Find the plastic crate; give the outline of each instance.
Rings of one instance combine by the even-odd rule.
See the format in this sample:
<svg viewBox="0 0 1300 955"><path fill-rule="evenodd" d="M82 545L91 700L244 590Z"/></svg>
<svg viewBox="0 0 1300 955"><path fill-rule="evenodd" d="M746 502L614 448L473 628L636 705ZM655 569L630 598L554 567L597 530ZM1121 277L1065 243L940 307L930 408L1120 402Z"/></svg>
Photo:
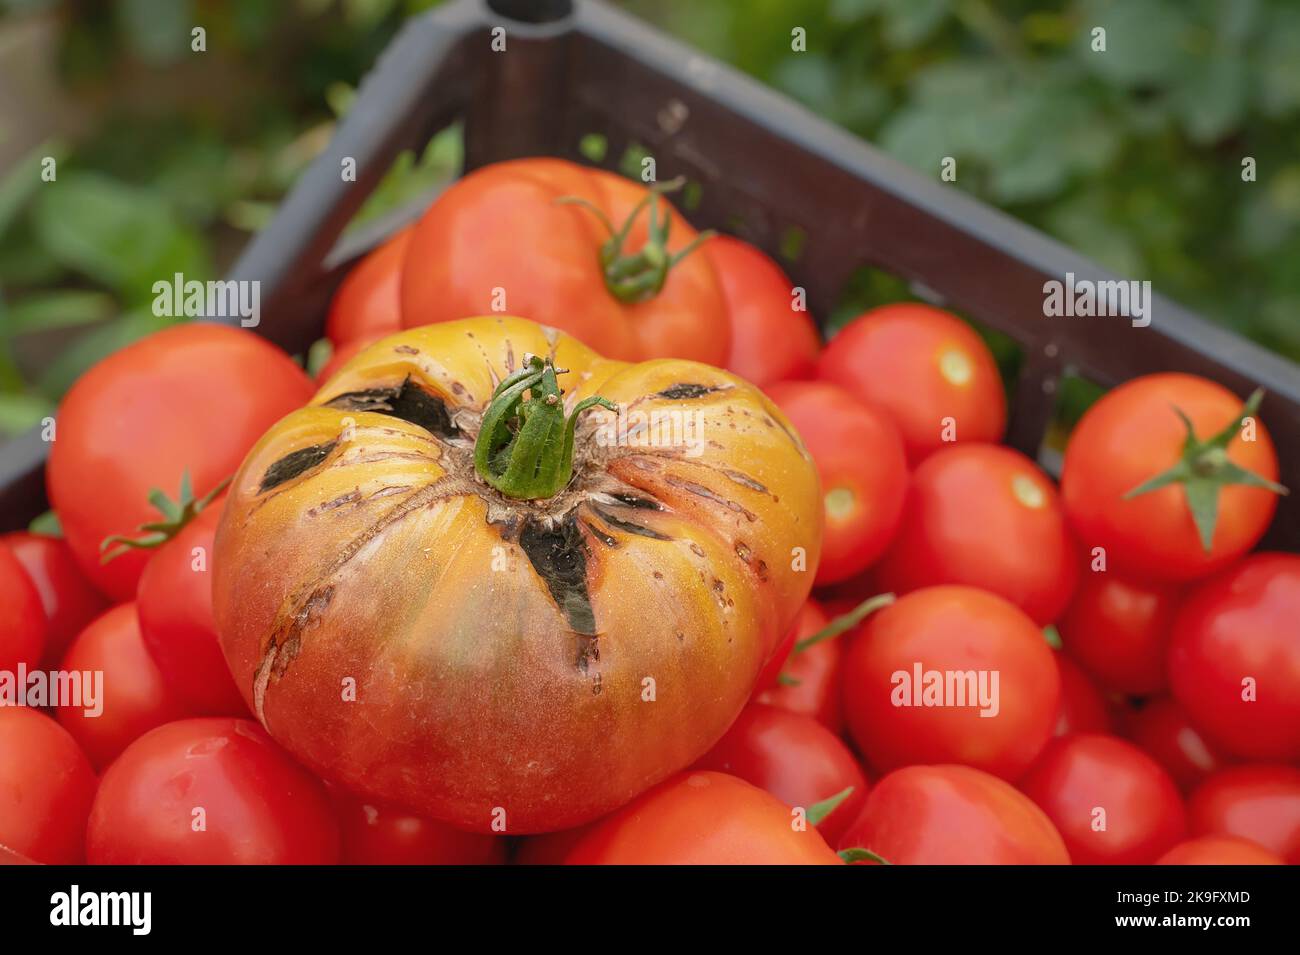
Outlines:
<svg viewBox="0 0 1300 955"><path fill-rule="evenodd" d="M1300 368L1155 294L1150 326L1138 329L1122 318L1048 318L1043 315L1044 282L1074 277L1094 281L1117 278L1069 249L932 177L921 175L738 72L672 40L628 16L591 0L458 0L408 22L379 60L327 149L302 176L269 226L251 241L228 278L261 281L262 335L296 353L320 337L328 300L353 261L419 212L423 203L338 242L345 227L402 150L421 148L438 129L463 121L466 169L509 158L550 155L591 163L580 146L592 133L604 137L604 165L614 167L629 145L639 145L656 158L658 178L686 176L698 201L686 213L695 224L734 230L776 257L793 234L803 243L797 260L781 259L815 314L824 318L855 270L868 264L907 279L928 301L954 308L1015 339L1025 349L1019 379L1014 382L1007 442L1036 457L1055 411L1057 385L1067 371L1107 386L1150 372L1180 370L1213 378L1244 396L1259 385L1269 392L1261 411L1278 447L1284 482L1300 491ZM36 431L0 448L0 529L21 527L46 507L42 467L47 449ZM1300 550L1300 492L1283 499L1266 545ZM342 158L355 158L357 180L341 181ZM502 28L507 48L493 50Z"/></svg>

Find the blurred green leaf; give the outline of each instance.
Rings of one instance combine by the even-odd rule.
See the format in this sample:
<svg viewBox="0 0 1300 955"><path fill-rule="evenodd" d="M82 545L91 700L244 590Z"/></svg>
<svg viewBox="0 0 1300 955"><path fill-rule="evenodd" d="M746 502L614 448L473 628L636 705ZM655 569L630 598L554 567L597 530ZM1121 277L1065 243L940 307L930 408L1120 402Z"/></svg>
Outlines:
<svg viewBox="0 0 1300 955"><path fill-rule="evenodd" d="M13 335L86 325L107 319L116 310L113 297L103 292L67 290L32 294L9 305L5 314L5 323L8 334Z"/></svg>
<svg viewBox="0 0 1300 955"><path fill-rule="evenodd" d="M50 399L56 399L65 393L74 381L93 365L114 352L145 336L175 323L173 319L156 317L149 311L141 310L126 314L89 332L64 351L46 368L37 385L39 392Z"/></svg>
<svg viewBox="0 0 1300 955"><path fill-rule="evenodd" d="M0 393L0 434L11 437L21 434L40 423L42 419L54 413L54 403L44 397L27 393Z"/></svg>

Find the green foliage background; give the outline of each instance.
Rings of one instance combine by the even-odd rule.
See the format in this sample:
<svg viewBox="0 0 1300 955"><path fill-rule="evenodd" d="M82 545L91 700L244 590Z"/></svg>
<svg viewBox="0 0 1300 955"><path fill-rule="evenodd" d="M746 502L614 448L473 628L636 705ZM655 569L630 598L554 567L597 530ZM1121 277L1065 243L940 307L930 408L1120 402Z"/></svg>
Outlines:
<svg viewBox="0 0 1300 955"><path fill-rule="evenodd" d="M1300 358L1300 3L1288 0L627 0L627 9L772 85L927 174L937 174L942 156L957 157L958 187L1007 210L1127 276L1151 279L1159 290L1294 359ZM17 433L49 412L72 380L99 357L165 322L150 313L152 281L178 271L190 278L216 277L326 141L358 82L405 17L433 5L431 0L0 0L0 32L22 17L56 17L60 95L90 118L68 142L44 142L0 179L0 433ZM455 172L460 158L454 136L438 138L424 156L405 156L365 212L376 214ZM59 158L58 189L40 188L37 163L48 154ZM208 53L191 54L189 28L206 26ZM1099 24L1108 31L1105 54L1090 50L1090 29ZM791 52L791 29L806 29L808 52ZM1256 160L1258 182L1241 183L1242 158Z"/></svg>

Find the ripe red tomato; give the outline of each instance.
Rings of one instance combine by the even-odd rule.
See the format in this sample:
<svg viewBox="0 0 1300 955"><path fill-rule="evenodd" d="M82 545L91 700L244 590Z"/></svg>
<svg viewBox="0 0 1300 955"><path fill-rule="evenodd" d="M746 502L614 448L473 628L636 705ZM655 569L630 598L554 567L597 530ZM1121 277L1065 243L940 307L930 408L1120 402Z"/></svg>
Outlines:
<svg viewBox="0 0 1300 955"><path fill-rule="evenodd" d="M692 768L728 773L764 789L792 807L807 809L850 788L852 792L816 825L827 842L832 845L857 814L867 796L867 780L855 758L838 737L813 718L760 703L750 703L719 742Z"/></svg>
<svg viewBox="0 0 1300 955"><path fill-rule="evenodd" d="M33 669L41 659L46 641L47 623L39 592L23 566L6 543L0 542L0 671L16 672L20 664Z"/></svg>
<svg viewBox="0 0 1300 955"><path fill-rule="evenodd" d="M715 772L688 771L668 779L590 827L566 854L565 864L661 865L672 864L754 865L839 864L843 863L814 827L801 828L792 810L775 797L735 777Z"/></svg>
<svg viewBox="0 0 1300 955"><path fill-rule="evenodd" d="M506 840L501 837L458 830L445 824L414 815L397 807L380 805L331 786L329 790L338 816L341 840L341 863L351 865L478 865L501 864L505 861Z"/></svg>
<svg viewBox="0 0 1300 955"><path fill-rule="evenodd" d="M1126 735L1160 764L1183 790L1188 790L1211 774L1227 765L1229 760L1202 736L1192 724L1183 709L1176 701L1166 697L1147 701L1129 717Z"/></svg>
<svg viewBox="0 0 1300 955"><path fill-rule="evenodd" d="M130 745L104 774L92 808L86 832L88 861L92 864L333 864L339 861L339 829L324 785L291 760L258 725L248 720L200 717L159 726Z"/></svg>
<svg viewBox="0 0 1300 955"><path fill-rule="evenodd" d="M107 601L83 576L66 542L61 538L21 531L0 536L26 571L38 592L47 623L44 662L52 666L60 660L77 633L108 606Z"/></svg>
<svg viewBox="0 0 1300 955"><path fill-rule="evenodd" d="M1038 756L1056 724L1060 697L1060 678L1052 652L1038 627L1020 610L996 595L969 587L946 586L917 590L869 617L847 647L843 667L843 703L851 735L871 767L884 771L915 763L962 763L1011 780L1016 777Z"/></svg>
<svg viewBox="0 0 1300 955"><path fill-rule="evenodd" d="M787 664L796 643L813 635L825 627L829 621L827 614L811 596L800 609L795 619L762 670L755 684L755 694L782 685L781 675Z"/></svg>
<svg viewBox="0 0 1300 955"><path fill-rule="evenodd" d="M888 419L837 386L822 382L783 382L766 388L767 394L787 416L798 431L815 463L821 480L825 518L821 558L814 581L819 586L851 578L876 561L885 550L899 525L907 484L907 467L901 439Z"/></svg>
<svg viewBox="0 0 1300 955"><path fill-rule="evenodd" d="M213 614L211 567L215 535L224 502L214 501L172 539L157 550L141 578L139 589L139 617L144 643L168 686L188 705L192 715L249 716L249 711L222 655Z"/></svg>
<svg viewBox="0 0 1300 955"><path fill-rule="evenodd" d="M1279 856L1289 864L1300 864L1300 770L1290 766L1270 764L1254 764L1223 769L1207 778L1191 795L1188 802L1189 827L1193 835L1219 834L1236 836L1253 841Z"/></svg>
<svg viewBox="0 0 1300 955"><path fill-rule="evenodd" d="M1167 684L1165 661L1171 627L1181 592L1174 586L1128 579L1113 571L1095 572L1085 569L1071 603L1058 624L1065 651L1102 685L1117 692L1134 695L1147 695L1161 691Z"/></svg>
<svg viewBox="0 0 1300 955"><path fill-rule="evenodd" d="M102 673L101 696L91 708L86 697L70 706L59 706L55 712L57 720L77 741L98 771L102 772L130 743L157 726L192 715L192 710L168 683L150 655L141 636L136 604L132 602L115 606L87 626L75 640L60 665L61 670L85 675Z"/></svg>
<svg viewBox="0 0 1300 955"><path fill-rule="evenodd" d="M400 297L402 267L413 229L410 225L399 231L360 260L346 275L332 299L326 321L325 334L338 351L348 344L359 341L372 341L401 330Z"/></svg>
<svg viewBox="0 0 1300 955"><path fill-rule="evenodd" d="M1159 865L1279 865L1286 864L1277 855L1248 840L1230 836L1203 836L1180 843L1155 861Z"/></svg>
<svg viewBox="0 0 1300 955"><path fill-rule="evenodd" d="M1104 547L1110 567L1142 579L1187 580L1207 575L1228 565L1255 545L1268 526L1276 506L1276 493L1266 488L1227 483L1217 494L1217 519L1210 549L1203 546L1184 485L1176 483L1134 496L1130 493L1184 461L1188 437L1184 414L1200 440L1219 434L1225 439L1220 446L1197 447L1187 472L1225 482L1233 470L1243 468L1273 482L1278 478L1277 458L1266 428L1257 420L1254 440L1246 441L1237 425L1243 413L1242 401L1217 383L1188 374L1166 373L1135 378L1106 394L1087 411L1070 436L1065 454L1061 482L1063 502L1077 535L1086 548Z"/></svg>
<svg viewBox="0 0 1300 955"><path fill-rule="evenodd" d="M0 844L34 861L47 864L78 864L84 861L85 823L98 782L90 763L73 738L52 719L37 710L18 706L0 706Z"/></svg>
<svg viewBox="0 0 1300 955"><path fill-rule="evenodd" d="M50 500L59 515L66 539L83 572L97 588L119 601L133 598L149 552L133 549L103 565L100 544L111 535L137 535L139 525L160 519L147 498L154 487L175 498L187 470L196 496L203 496L233 473L249 449L270 425L311 398L313 385L288 356L250 331L216 324L192 323L165 329L112 354L81 376L62 401L46 474Z"/></svg>
<svg viewBox="0 0 1300 955"><path fill-rule="evenodd" d="M1052 482L1030 459L1012 449L989 445L970 444L950 447L929 456L913 473L900 528L875 573L882 589L900 594L936 584L961 584L986 589L1015 603L1041 626L1052 622L1068 602L1078 577L1077 554Z"/></svg>
<svg viewBox="0 0 1300 955"><path fill-rule="evenodd" d="M1300 555L1259 552L1197 587L1188 597L1174 623L1168 661L1172 693L1206 737L1234 755L1252 759L1294 760L1300 757L1300 619Z"/></svg>
<svg viewBox="0 0 1300 955"><path fill-rule="evenodd" d="M823 351L818 364L818 377L840 385L890 414L903 439L909 462L913 466L951 440L962 442L998 442L1004 433L1006 418L1005 396L997 366L986 344L970 326L947 311L919 303L896 303L867 311L838 332Z"/></svg>
<svg viewBox="0 0 1300 955"><path fill-rule="evenodd" d="M1106 700L1091 680L1071 659L1058 651L1053 654L1056 661L1061 682L1060 704L1054 735L1059 736L1082 732L1109 733L1113 728L1113 722Z"/></svg>
<svg viewBox="0 0 1300 955"><path fill-rule="evenodd" d="M784 666L780 668L776 684L757 692L754 698L757 702L773 705L790 712L812 716L837 735L843 731L844 723L841 701L841 663L843 655L842 638L822 640L797 653L789 652ZM811 597L801 610L795 625L796 639L801 640L816 633L829 623L829 617ZM791 651L795 641L790 641Z"/></svg>
<svg viewBox="0 0 1300 955"><path fill-rule="evenodd" d="M330 358L317 372L314 379L317 384L324 384L340 369L359 353L379 339L374 337L365 337L351 340L335 347L333 353Z"/></svg>
<svg viewBox="0 0 1300 955"><path fill-rule="evenodd" d="M860 815L838 841L841 850L864 847L890 863L915 865L1070 864L1070 858L1061 837L1047 816L1025 796L1003 780L964 765L910 766L890 773L874 786Z"/></svg>
<svg viewBox="0 0 1300 955"><path fill-rule="evenodd" d="M1172 779L1145 753L1123 740L1098 734L1077 734L1052 740L1020 782L1020 788L1044 810L1060 832L1075 864L1150 864L1184 837L1187 825L1182 800Z"/></svg>
<svg viewBox="0 0 1300 955"><path fill-rule="evenodd" d="M401 309L404 327L503 313L526 317L574 336L607 358L634 361L660 357L686 358L720 366L727 360L731 335L726 301L711 263L705 254L685 254L698 234L662 195L647 207L651 192L644 186L608 172L557 159L537 158L501 162L475 170L443 192L414 227L402 276ZM635 221L623 244L611 243L611 234L631 219ZM650 239L652 209L658 227L669 232Z"/></svg>
<svg viewBox="0 0 1300 955"><path fill-rule="evenodd" d="M714 266L723 293L730 318L731 336L730 351L724 367L763 388L780 381L811 378L814 372L820 345L819 333L808 312L794 309L793 284L777 264L754 245L726 235L718 235L708 240L702 249Z"/></svg>

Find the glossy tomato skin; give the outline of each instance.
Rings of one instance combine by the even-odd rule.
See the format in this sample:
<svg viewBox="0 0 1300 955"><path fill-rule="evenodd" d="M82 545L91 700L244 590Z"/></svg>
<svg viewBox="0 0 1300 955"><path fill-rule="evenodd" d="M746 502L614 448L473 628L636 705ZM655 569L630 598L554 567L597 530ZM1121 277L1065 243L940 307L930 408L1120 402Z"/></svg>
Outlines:
<svg viewBox="0 0 1300 955"><path fill-rule="evenodd" d="M1077 553L1052 482L1030 459L1012 449L990 445L954 445L931 454L913 473L901 522L892 544L875 571L882 589L902 594L928 585L957 584L983 588L1003 597L1020 607L1041 626L1053 622L1069 601L1078 577Z"/></svg>
<svg viewBox="0 0 1300 955"><path fill-rule="evenodd" d="M1237 485L1223 488L1219 495L1218 520L1209 554L1202 548L1182 485L1175 484L1125 500L1125 494L1179 462L1187 431L1175 408L1189 417L1199 438L1208 438L1233 422L1241 413L1243 401L1215 382L1183 373L1162 373L1136 378L1112 390L1089 408L1071 434L1066 448L1061 479L1062 501L1084 548L1104 547L1109 566L1138 579L1182 581L1203 577L1225 567L1253 547L1265 531L1276 508L1276 495L1267 489ZM1259 420L1254 441L1235 437L1226 451L1231 462L1275 482L1278 477L1277 456L1265 426Z"/></svg>
<svg viewBox="0 0 1300 955"><path fill-rule="evenodd" d="M844 634L836 638L821 641L798 653L790 652L780 670L776 684L757 690L754 699L792 712L812 716L833 733L840 735L845 727L841 699L841 670ZM800 612L795 625L798 640L813 635L829 623L830 617L811 597ZM794 641L789 644L792 651Z"/></svg>
<svg viewBox="0 0 1300 955"><path fill-rule="evenodd" d="M730 317L731 337L730 351L724 367L763 388L780 381L806 379L814 375L821 339L808 311L794 308L793 284L777 264L759 249L744 241L727 235L718 235L708 240L702 249L714 265Z"/></svg>
<svg viewBox="0 0 1300 955"><path fill-rule="evenodd" d="M698 249L672 267L662 290L645 300L627 305L609 293L599 261L601 247L609 237L597 214L582 205L557 203L563 197L581 198L601 209L617 230L646 195L645 187L603 170L582 167L564 160L535 158L496 163L471 172L443 192L414 227L402 279L402 318L405 328L501 312L518 315L566 332L607 357L631 362L660 357L687 358L721 367L727 359L731 334L726 302L709 258ZM682 252L698 233L661 197L659 214L671 213L668 252ZM646 243L648 212L641 211L624 251L635 254Z"/></svg>
<svg viewBox="0 0 1300 955"><path fill-rule="evenodd" d="M341 863L349 865L494 865L504 863L506 839L496 836L462 831L441 823L414 815L397 807L378 804L330 786L330 792L338 817L341 841Z"/></svg>
<svg viewBox="0 0 1300 955"><path fill-rule="evenodd" d="M357 341L372 341L401 330L400 297L402 267L413 229L409 226L399 231L360 260L346 275L332 299L326 321L325 334L337 349Z"/></svg>
<svg viewBox="0 0 1300 955"><path fill-rule="evenodd" d="M1174 696L1207 738L1231 754L1247 759L1288 761L1300 758L1300 639L1296 639L1300 618L1300 555L1259 552L1195 588L1175 619L1168 660L1171 689Z"/></svg>
<svg viewBox="0 0 1300 955"><path fill-rule="evenodd" d="M1039 754L1056 725L1060 698L1060 677L1050 649L1037 626L1017 608L997 596L974 588L949 586L921 589L870 616L849 642L843 665L843 704L851 736L871 767L884 772L915 763L962 763L1010 780L1018 776ZM972 672L980 682L975 688L962 681L964 701L956 699L956 685L936 703L922 692L934 674ZM916 667L922 666L921 681L916 680Z"/></svg>
<svg viewBox="0 0 1300 955"><path fill-rule="evenodd" d="M316 373L315 380L318 385L326 382L354 357L379 339L375 337L364 337L349 341L335 347L329 359Z"/></svg>
<svg viewBox="0 0 1300 955"><path fill-rule="evenodd" d="M839 849L864 848L876 853L889 863L919 865L1070 864L1070 858L1061 837L1045 813L1007 782L964 765L909 766L892 772L875 784L860 815L840 838Z"/></svg>
<svg viewBox="0 0 1300 955"><path fill-rule="evenodd" d="M842 861L812 826L800 830L791 809L770 794L738 778L721 773L689 771L670 778L589 828L565 856L565 864L662 865L698 864L719 865L839 865Z"/></svg>
<svg viewBox="0 0 1300 955"><path fill-rule="evenodd" d="M909 477L901 439L888 419L840 387L823 382L783 382L765 388L767 394L794 424L815 462L821 479L825 517L822 555L814 582L819 586L847 580L874 563L889 544L899 524Z"/></svg>
<svg viewBox="0 0 1300 955"><path fill-rule="evenodd" d="M1066 652L1104 687L1121 693L1143 696L1159 692L1167 686L1166 659L1171 627L1177 610L1181 592L1179 588L1166 584L1128 579L1114 571L1096 572L1085 568L1070 605L1057 625Z"/></svg>
<svg viewBox="0 0 1300 955"><path fill-rule="evenodd" d="M692 768L728 773L760 787L792 807L808 808L849 788L854 791L816 825L831 846L860 810L867 794L867 780L853 755L838 737L813 718L760 703L750 703L722 739Z"/></svg>
<svg viewBox="0 0 1300 955"><path fill-rule="evenodd" d="M61 670L86 674L102 673L101 698L89 712L84 700L77 705L57 707L57 720L77 741L98 771L102 772L128 745L153 728L192 715L193 711L168 682L151 657L141 636L136 603L116 605L88 625L76 638L61 663Z"/></svg>
<svg viewBox="0 0 1300 955"><path fill-rule="evenodd" d="M86 821L98 782L90 762L69 733L42 712L25 707L0 706L0 807L0 844L35 862L59 865L79 864L85 860L84 838Z"/></svg>
<svg viewBox="0 0 1300 955"><path fill-rule="evenodd" d="M339 828L323 784L291 760L254 722L225 718L199 718L165 724L135 741L107 770L96 795L87 828L87 859L92 864L333 864L339 861Z"/></svg>
<svg viewBox="0 0 1300 955"><path fill-rule="evenodd" d="M20 664L33 669L41 659L46 645L47 623L45 613L37 587L8 545L0 541L0 670L16 672Z"/></svg>
<svg viewBox="0 0 1300 955"><path fill-rule="evenodd" d="M1046 812L1064 839L1074 864L1150 864L1181 840L1186 832L1186 815L1181 797L1171 778L1145 753L1123 740L1098 734L1077 734L1052 740L1039 758L1020 781L1020 788Z"/></svg>
<svg viewBox="0 0 1300 955"><path fill-rule="evenodd" d="M248 717L249 711L222 655L213 614L212 591L212 565L215 535L224 501L214 501L172 539L157 550L140 580L138 606L143 641L169 688L185 702L191 715Z"/></svg>
<svg viewBox="0 0 1300 955"><path fill-rule="evenodd" d="M1058 736L1081 732L1108 733L1112 731L1114 723L1106 700L1091 679L1068 657L1058 651L1053 654L1057 662L1061 683L1061 696L1057 722L1053 735Z"/></svg>
<svg viewBox="0 0 1300 955"><path fill-rule="evenodd" d="M44 610L47 623L44 661L52 666L62 657L72 640L82 628L107 608L108 603L82 574L66 542L61 538L21 531L0 536L0 542L7 544L36 587Z"/></svg>
<svg viewBox="0 0 1300 955"><path fill-rule="evenodd" d="M1204 738L1192 724L1182 707L1173 699L1162 697L1148 701L1128 717L1126 735L1161 765L1185 792L1213 773L1227 766L1232 761Z"/></svg>
<svg viewBox="0 0 1300 955"><path fill-rule="evenodd" d="M49 497L60 518L65 537L84 574L99 589L117 601L132 599L150 552L134 549L103 565L100 544L110 535L138 535L138 525L159 519L147 496L156 487L175 499L187 470L196 496L202 497L234 472L246 452L269 426L310 398L312 386L306 375L288 356L248 330L208 323L189 323L162 330L112 354L81 376L62 401L46 474Z"/></svg>
<svg viewBox="0 0 1300 955"><path fill-rule="evenodd" d="M1220 836L1210 835L1187 840L1172 848L1156 861L1156 865L1284 865L1284 861L1275 854L1249 840L1231 836Z"/></svg>
<svg viewBox="0 0 1300 955"><path fill-rule="evenodd" d="M1193 835L1229 835L1251 840L1279 856L1288 864L1300 864L1300 769L1279 764L1254 764L1227 768L1210 776L1194 790L1188 801L1189 828Z"/></svg>
<svg viewBox="0 0 1300 955"><path fill-rule="evenodd" d="M952 424L957 442L998 442L1005 431L1006 405L1002 383L994 358L978 334L967 324L947 311L919 303L896 303L868 311L840 330L825 348L818 362L818 377L836 383L890 414L903 439L909 463L915 466L931 453L945 446L946 425Z"/></svg>

